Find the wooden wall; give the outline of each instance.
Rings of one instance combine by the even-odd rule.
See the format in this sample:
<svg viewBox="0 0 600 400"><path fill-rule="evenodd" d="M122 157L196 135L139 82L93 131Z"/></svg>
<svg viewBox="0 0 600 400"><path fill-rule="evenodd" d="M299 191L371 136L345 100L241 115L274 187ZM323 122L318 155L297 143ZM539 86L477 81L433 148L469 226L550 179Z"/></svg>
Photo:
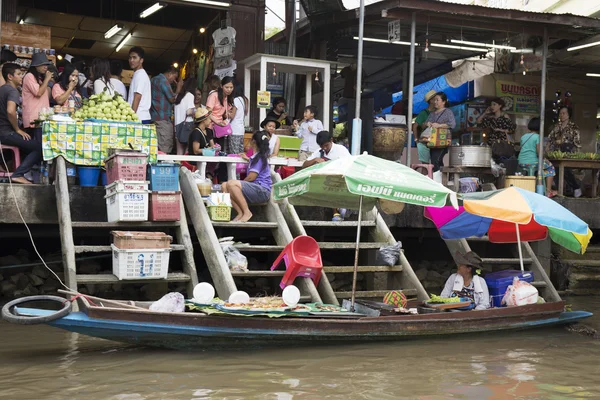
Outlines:
<svg viewBox="0 0 600 400"><path fill-rule="evenodd" d="M21 45L25 45L31 47L43 49L51 49L51 28L43 26L25 24L21 25L16 23L8 22L2 22L0 36L0 44Z"/></svg>

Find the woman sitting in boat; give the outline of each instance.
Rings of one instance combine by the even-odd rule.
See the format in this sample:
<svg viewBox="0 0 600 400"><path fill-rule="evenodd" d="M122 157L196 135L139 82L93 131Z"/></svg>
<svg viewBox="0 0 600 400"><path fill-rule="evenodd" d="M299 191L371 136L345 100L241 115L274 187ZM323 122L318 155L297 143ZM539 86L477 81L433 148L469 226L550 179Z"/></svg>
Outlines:
<svg viewBox="0 0 600 400"><path fill-rule="evenodd" d="M268 160L270 154L269 143L269 139L266 132L258 131L254 133L251 143L254 154L250 159L244 155L241 156L249 161L247 177L243 181L235 180L231 180L222 184L222 189L224 193L230 193L232 205L237 214L233 221L236 222L247 222L253 217L248 205L268 202L271 196L272 183L270 166Z"/></svg>
<svg viewBox="0 0 600 400"><path fill-rule="evenodd" d="M458 265L457 273L450 275L440 296L446 298L456 297L467 298L472 301L472 306L468 309L482 310L490 308L490 302L488 288L484 279L479 276L482 260L475 252L470 251L465 254L456 253L455 260Z"/></svg>

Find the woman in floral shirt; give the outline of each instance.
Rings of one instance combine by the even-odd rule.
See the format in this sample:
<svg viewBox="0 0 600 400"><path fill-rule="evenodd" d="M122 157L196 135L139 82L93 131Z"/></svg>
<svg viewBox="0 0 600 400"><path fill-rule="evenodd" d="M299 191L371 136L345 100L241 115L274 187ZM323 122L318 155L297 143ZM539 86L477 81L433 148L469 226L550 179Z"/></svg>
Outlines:
<svg viewBox="0 0 600 400"><path fill-rule="evenodd" d="M494 98L485 112L477 120L477 124L482 128L488 130L488 143L490 146L495 143L508 142L509 140L509 135L513 135L515 133L516 125L503 110L505 106L504 100L500 98Z"/></svg>
<svg viewBox="0 0 600 400"><path fill-rule="evenodd" d="M581 145L580 131L578 126L570 120L572 113L571 109L566 106L562 106L559 111L559 121L552 129L548 137L548 147L549 151L559 151L571 153L577 152ZM565 174L564 178L569 186L574 190L574 197L580 197L582 193L580 185L570 168L565 168Z"/></svg>

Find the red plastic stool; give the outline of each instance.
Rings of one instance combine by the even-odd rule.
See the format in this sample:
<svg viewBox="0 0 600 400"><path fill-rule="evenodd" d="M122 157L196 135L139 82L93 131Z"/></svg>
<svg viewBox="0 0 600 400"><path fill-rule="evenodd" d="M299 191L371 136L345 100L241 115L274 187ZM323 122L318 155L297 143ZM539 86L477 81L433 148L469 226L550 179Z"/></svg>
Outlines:
<svg viewBox="0 0 600 400"><path fill-rule="evenodd" d="M311 278L316 287L320 280L323 266L321 256L320 249L315 239L309 236L300 236L291 241L285 248L271 267L271 271L275 270L280 265L283 260L286 265L286 272L279 286L283 289L293 283L297 276Z"/></svg>
<svg viewBox="0 0 600 400"><path fill-rule="evenodd" d="M433 164L411 164L411 169L413 169L417 171L422 168L427 170L427 176L431 179L433 179L433 168L434 168Z"/></svg>
<svg viewBox="0 0 600 400"><path fill-rule="evenodd" d="M4 152L5 151L12 151L13 153L13 158L14 168L15 170L21 165L20 151L18 147L11 146L5 145L0 145L0 151ZM5 171L7 172L0 172L0 177L8 177L12 176L13 172ZM4 167L4 163L2 162L2 166Z"/></svg>

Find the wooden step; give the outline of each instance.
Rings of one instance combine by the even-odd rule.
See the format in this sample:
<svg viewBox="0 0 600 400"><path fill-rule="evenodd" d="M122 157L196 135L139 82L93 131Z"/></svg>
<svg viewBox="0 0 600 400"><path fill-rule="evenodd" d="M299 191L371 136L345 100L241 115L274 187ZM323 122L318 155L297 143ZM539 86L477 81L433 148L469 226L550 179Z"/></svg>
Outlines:
<svg viewBox="0 0 600 400"><path fill-rule="evenodd" d="M494 265L503 264L515 264L519 266L520 262L519 258L482 258L482 262L485 264L496 264ZM526 264L532 264L533 262L531 258L523 258L523 263Z"/></svg>
<svg viewBox="0 0 600 400"><path fill-rule="evenodd" d="M281 252L284 248L283 246L273 245L234 245L235 248L241 251L248 252Z"/></svg>
<svg viewBox="0 0 600 400"><path fill-rule="evenodd" d="M356 242L319 242L318 244L321 249L341 250L346 249L356 249ZM378 249L384 246L390 245L388 243L380 242L359 242L359 249Z"/></svg>
<svg viewBox="0 0 600 400"><path fill-rule="evenodd" d="M600 269L600 260L596 259L592 260L575 260L569 259L571 260L563 260L563 263L567 263L573 265L573 266L584 267L599 267Z"/></svg>
<svg viewBox="0 0 600 400"><path fill-rule="evenodd" d="M489 242L489 238L487 235L482 237L472 236L465 239L468 241L485 242Z"/></svg>
<svg viewBox="0 0 600 400"><path fill-rule="evenodd" d="M545 281L534 281L531 283L534 287L539 288L543 288L547 287L547 285Z"/></svg>
<svg viewBox="0 0 600 400"><path fill-rule="evenodd" d="M111 246L101 246L83 245L74 246L75 254L88 253L95 253L112 252ZM185 250L185 245L174 244L170 246L172 251L181 251ZM152 249L148 249L148 251L152 251Z"/></svg>
<svg viewBox="0 0 600 400"><path fill-rule="evenodd" d="M357 299L358 298L379 298L383 299L384 296L392 290L375 290L373 291L356 291L355 295ZM352 294L351 290L346 292L335 292L336 297L340 299L350 299ZM408 297L416 297L417 293L416 289L406 289L401 291Z"/></svg>
<svg viewBox="0 0 600 400"><path fill-rule="evenodd" d="M148 279L126 280L119 280L114 274L80 274L76 275L78 285L79 284L111 284L120 283L124 284L129 283L147 283L170 282L187 282L191 279L189 275L184 273L169 273L166 279Z"/></svg>
<svg viewBox="0 0 600 400"><path fill-rule="evenodd" d="M392 266L394 267L386 266L358 266L357 268L359 273L385 272L400 272L403 270L402 266ZM354 266L326 266L323 268L326 273L352 273L354 270Z"/></svg>
<svg viewBox="0 0 600 400"><path fill-rule="evenodd" d="M146 228L173 227L177 227L181 225L179 221L171 221L143 222L100 222L78 221L76 222L72 222L71 224L73 228L98 228L111 229L115 228L117 229L121 228L125 229Z"/></svg>
<svg viewBox="0 0 600 400"><path fill-rule="evenodd" d="M307 220L305 221L301 221L303 227L333 227L337 228L348 227L358 227L358 221L317 221ZM362 221L361 227L372 227L376 226L376 221Z"/></svg>
<svg viewBox="0 0 600 400"><path fill-rule="evenodd" d="M280 271L272 271L268 270L258 271L254 270L256 271L241 272L243 271L231 271L231 275L235 277L241 277L239 278L250 277L281 277L285 274L286 270Z"/></svg>
<svg viewBox="0 0 600 400"><path fill-rule="evenodd" d="M216 228L234 228L257 229L274 229L278 228L278 224L275 222L244 222L246 223L240 222L213 222L212 225Z"/></svg>

